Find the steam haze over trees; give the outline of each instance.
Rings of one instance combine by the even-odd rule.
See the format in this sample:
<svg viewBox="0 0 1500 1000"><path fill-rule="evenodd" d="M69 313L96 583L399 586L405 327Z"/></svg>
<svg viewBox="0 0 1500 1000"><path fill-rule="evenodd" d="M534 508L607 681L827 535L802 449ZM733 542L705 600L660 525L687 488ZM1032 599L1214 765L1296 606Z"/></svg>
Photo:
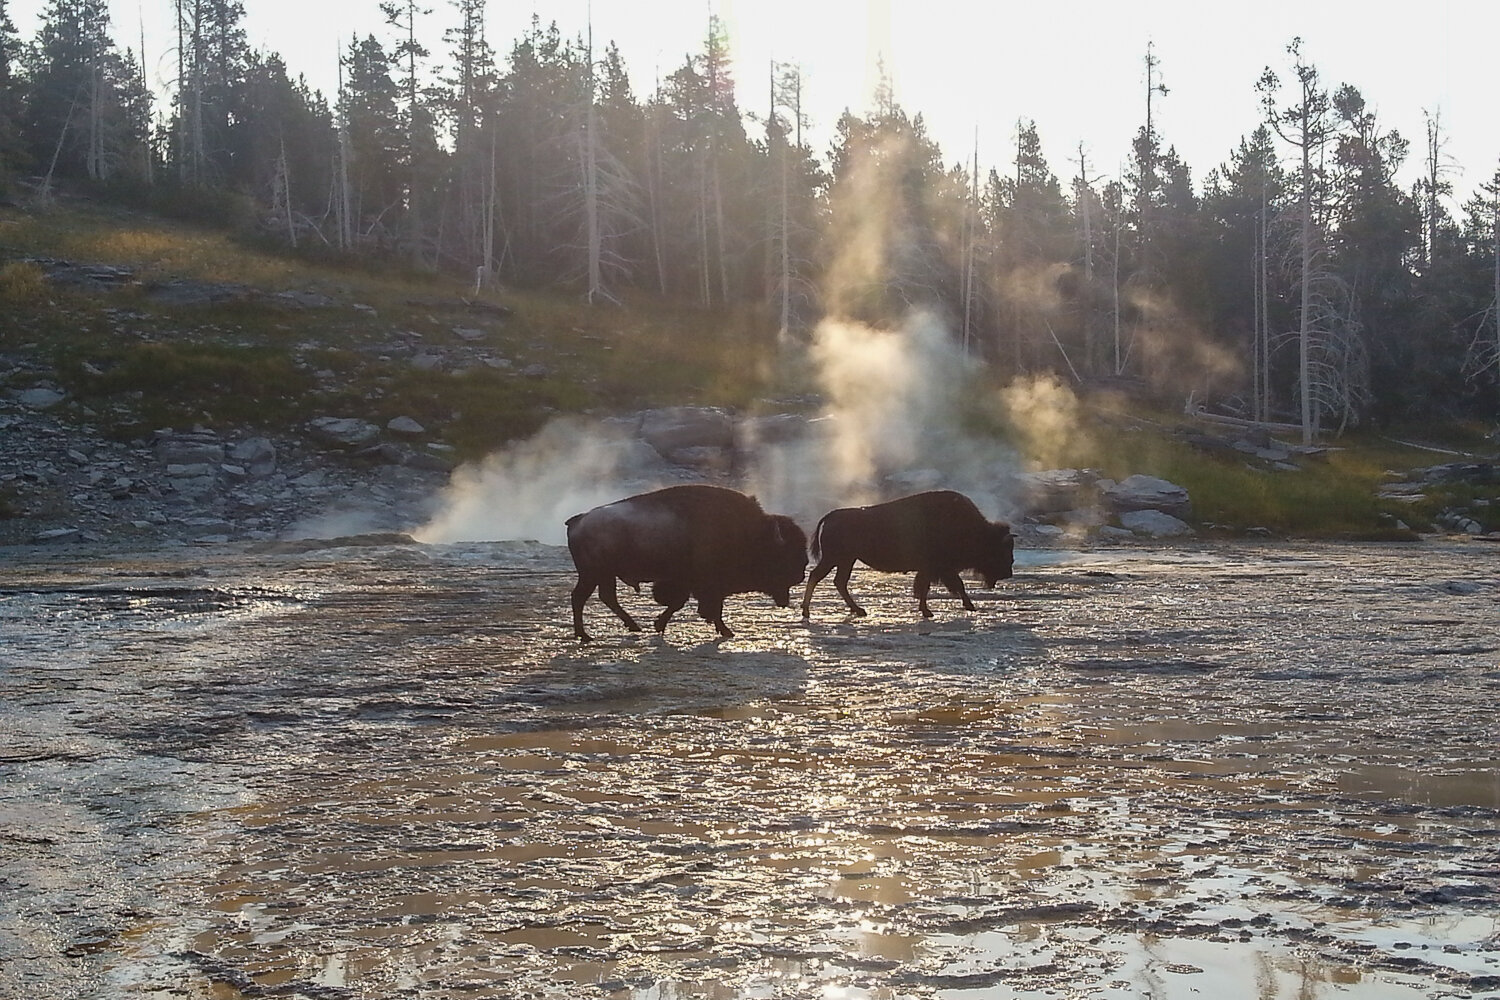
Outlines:
<svg viewBox="0 0 1500 1000"><path fill-rule="evenodd" d="M735 65L724 24L707 17L697 51L661 70L649 94L634 91L625 52L579 25L575 35L536 19L514 39L485 36L486 0L382 3L383 28L345 39L336 93L317 92L277 55L247 45L241 0L162 0L172 5L174 85L166 98L151 93L139 47L109 22L105 0L47 0L34 36L22 38L0 0L0 186L11 200L45 200L66 186L208 219L233 218L300 252L389 258L487 283L566 290L606 309L664 299L709 310L762 309L767 327L803 336L826 316L896 327L915 309L940 316L961 347L1003 375L1051 373L1068 382L1136 378L1167 396L1213 398L1254 419L1296 422L1308 436L1372 421L1495 414L1500 407L1500 165L1463 164L1483 181L1459 204L1446 126L1435 108L1422 135L1403 135L1382 119L1374 95L1319 74L1316 52L1294 39L1264 56L1265 74L1243 84L1262 104L1218 165L1195 178L1154 111L1172 53L1146 50L1138 127L1126 164L1095 164L1083 142L1065 163L1047 161L1044 137L1015 94L1014 161L981 168L977 149L944 149L887 80L868 108L849 107L834 125L828 148L816 148L806 109L810 85L798 65ZM441 51L422 45L440 27Z"/></svg>

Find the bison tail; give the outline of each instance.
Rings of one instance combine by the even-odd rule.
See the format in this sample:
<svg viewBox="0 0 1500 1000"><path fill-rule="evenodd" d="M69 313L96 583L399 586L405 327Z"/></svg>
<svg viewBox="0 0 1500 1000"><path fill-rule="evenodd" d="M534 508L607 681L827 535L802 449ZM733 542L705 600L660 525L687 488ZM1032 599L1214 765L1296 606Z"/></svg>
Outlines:
<svg viewBox="0 0 1500 1000"><path fill-rule="evenodd" d="M826 515L818 521L810 540L810 552L812 560L816 563L821 559L821 537L827 519Z"/></svg>

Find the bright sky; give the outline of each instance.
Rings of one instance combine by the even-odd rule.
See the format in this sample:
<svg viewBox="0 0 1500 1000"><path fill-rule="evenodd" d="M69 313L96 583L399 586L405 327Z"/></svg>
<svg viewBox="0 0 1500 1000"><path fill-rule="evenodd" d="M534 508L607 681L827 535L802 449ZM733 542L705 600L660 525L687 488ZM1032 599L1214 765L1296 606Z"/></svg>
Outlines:
<svg viewBox="0 0 1500 1000"><path fill-rule="evenodd" d="M1415 180L1425 153L1424 110L1440 114L1459 203L1500 164L1500 121L1494 85L1494 44L1500 29L1500 4L1493 0L1435 0L1394 8L1364 0L1258 0L1254 4L1199 0L1075 0L1067 4L992 0L511 0L491 0L488 15L488 40L503 58L535 12L570 36L584 33L591 10L597 47L616 40L642 99L700 45L712 7L730 26L742 110L760 112L765 104L770 60L800 64L816 148L825 153L842 109L868 110L874 52L883 52L903 108L923 114L948 163L971 160L977 131L981 167L1008 168L1018 118L1035 120L1050 166L1065 183L1074 175L1081 140L1093 175L1117 176L1145 115L1145 54L1151 42L1166 93L1152 107L1164 144L1175 146L1199 184L1261 120L1254 83L1268 64L1286 81L1293 75L1285 48L1294 35L1330 90L1347 81L1358 87L1385 127L1396 129L1413 144L1402 182ZM376 0L244 0L250 44L281 53L291 69L331 96L336 87L338 50L354 32L390 39ZM163 87L176 69L169 26L172 0L110 0L116 43L138 49L144 19L148 60ZM424 0L431 9L428 48L443 59L442 29L456 19L450 0ZM32 35L45 0L9 0L10 15L25 39Z"/></svg>

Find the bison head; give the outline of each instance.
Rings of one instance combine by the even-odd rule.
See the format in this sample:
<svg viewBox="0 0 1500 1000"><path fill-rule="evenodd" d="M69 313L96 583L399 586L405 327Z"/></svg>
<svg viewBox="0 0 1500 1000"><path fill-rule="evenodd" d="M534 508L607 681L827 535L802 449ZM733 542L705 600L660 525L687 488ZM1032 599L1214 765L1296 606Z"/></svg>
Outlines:
<svg viewBox="0 0 1500 1000"><path fill-rule="evenodd" d="M777 607L785 608L790 606L790 590L804 581L807 561L807 539L805 533L791 518L781 515L773 515L768 518L769 542L764 554L763 573L764 592L771 598Z"/></svg>
<svg viewBox="0 0 1500 1000"><path fill-rule="evenodd" d="M996 522L989 525L976 564L977 571L982 575L987 588L993 588L1000 579L1007 579L1013 576L1014 550L1014 537L1008 524L1001 522Z"/></svg>

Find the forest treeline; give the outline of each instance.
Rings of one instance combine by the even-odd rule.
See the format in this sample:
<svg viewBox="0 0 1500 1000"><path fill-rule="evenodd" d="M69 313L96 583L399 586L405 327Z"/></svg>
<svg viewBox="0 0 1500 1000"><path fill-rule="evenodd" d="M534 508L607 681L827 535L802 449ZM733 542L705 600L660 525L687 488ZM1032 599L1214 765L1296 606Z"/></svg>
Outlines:
<svg viewBox="0 0 1500 1000"><path fill-rule="evenodd" d="M939 314L965 348L1005 373L1048 373L1079 382L1125 375L1181 397L1193 392L1256 419L1297 421L1306 436L1370 420L1492 416L1500 409L1500 167L1466 204L1455 206L1441 117L1432 113L1416 148L1422 178L1407 190L1396 183L1413 143L1382 123L1354 85L1328 86L1294 40L1255 82L1265 112L1199 185L1153 121L1150 85L1124 176L1103 177L1080 147L1065 181L1046 160L1035 124L1017 120L1015 161L997 170L950 158L885 87L865 113L844 112L830 149L820 154L805 137L801 74L795 66L732 67L723 26L710 16L701 47L644 97L634 94L621 51L535 20L502 57L485 39L485 0L452 0L437 14L410 0L385 0L383 33L351 37L342 54L339 89L330 101L272 54L247 46L241 0L168 0L175 15L175 88L164 103L152 97L141 56L111 38L106 0L48 0L35 38L21 40L0 3L0 181L11 197L43 200L64 182L211 220L238 219L301 251L380 256L519 287L563 286L599 304L659 297L713 309L755 306L792 336L827 316L891 325L918 307ZM443 53L422 47L435 18L445 22ZM758 108L739 102L759 89Z"/></svg>

